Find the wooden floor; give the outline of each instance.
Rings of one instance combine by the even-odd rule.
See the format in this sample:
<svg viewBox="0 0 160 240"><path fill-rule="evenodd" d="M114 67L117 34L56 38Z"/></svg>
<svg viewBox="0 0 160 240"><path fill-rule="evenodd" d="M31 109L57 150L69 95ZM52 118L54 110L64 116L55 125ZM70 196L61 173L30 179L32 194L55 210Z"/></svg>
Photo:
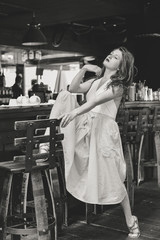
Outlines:
<svg viewBox="0 0 160 240"><path fill-rule="evenodd" d="M131 238L127 237L128 231L125 223L124 216L122 210L119 205L112 207L107 207L104 213L93 218L91 225L86 224L84 215L84 209L83 205L79 205L82 206L70 212L70 222L69 226L64 228L61 234L58 238L58 240L128 240ZM141 236L138 240L160 240L160 191L157 187L156 182L149 182L147 183L143 183L140 187L136 189L135 196L135 205L133 213L138 217L141 231ZM31 238L26 237L21 239L25 240L34 239L34 240L38 239L32 236Z"/></svg>
<svg viewBox="0 0 160 240"><path fill-rule="evenodd" d="M85 220L81 215L81 220L78 220L63 230L63 235L59 237L59 240L73 240L71 239L80 240L124 240L131 239L127 237L128 231L126 226L124 216L122 210L120 206L114 206L106 210L102 215L96 216L90 225L85 224ZM133 212L138 218L141 231L141 235L140 240L150 240L148 239L156 240L160 240L160 191L157 187L156 182L150 182L142 184L136 191L135 196L135 207Z"/></svg>

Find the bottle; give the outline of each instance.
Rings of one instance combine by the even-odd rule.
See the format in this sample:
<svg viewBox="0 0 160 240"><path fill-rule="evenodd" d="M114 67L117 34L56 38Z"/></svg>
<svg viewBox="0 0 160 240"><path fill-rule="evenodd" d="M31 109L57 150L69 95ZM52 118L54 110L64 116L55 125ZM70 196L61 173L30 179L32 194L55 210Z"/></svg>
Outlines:
<svg viewBox="0 0 160 240"><path fill-rule="evenodd" d="M129 88L129 92L128 95L129 99L127 100L131 101L135 101L135 96L136 90L135 85L131 85Z"/></svg>
<svg viewBox="0 0 160 240"><path fill-rule="evenodd" d="M153 93L152 88L149 88L148 91L148 100L153 101Z"/></svg>
<svg viewBox="0 0 160 240"><path fill-rule="evenodd" d="M145 86L144 89L144 101L147 101L148 99L148 86Z"/></svg>

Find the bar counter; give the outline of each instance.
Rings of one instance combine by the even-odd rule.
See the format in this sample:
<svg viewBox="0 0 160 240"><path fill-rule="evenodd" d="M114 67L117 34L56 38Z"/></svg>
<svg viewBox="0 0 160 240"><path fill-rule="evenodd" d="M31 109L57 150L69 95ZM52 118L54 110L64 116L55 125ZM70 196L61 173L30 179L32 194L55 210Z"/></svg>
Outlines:
<svg viewBox="0 0 160 240"><path fill-rule="evenodd" d="M134 101L130 102L126 101L125 104L126 107L129 108L147 108L152 109L156 106L160 106L160 101Z"/></svg>
<svg viewBox="0 0 160 240"><path fill-rule="evenodd" d="M43 104L31 106L33 105L23 106L7 106L9 105L0 106L0 152L6 152L9 146L11 149L13 146L13 142L16 135L14 128L14 122L20 120L29 120L36 119L37 114L38 115L48 115L50 112L53 105L52 104L42 103ZM132 102L126 102L125 104L126 108L132 108L151 109L149 110L154 109L155 106L160 106L160 101L136 101Z"/></svg>

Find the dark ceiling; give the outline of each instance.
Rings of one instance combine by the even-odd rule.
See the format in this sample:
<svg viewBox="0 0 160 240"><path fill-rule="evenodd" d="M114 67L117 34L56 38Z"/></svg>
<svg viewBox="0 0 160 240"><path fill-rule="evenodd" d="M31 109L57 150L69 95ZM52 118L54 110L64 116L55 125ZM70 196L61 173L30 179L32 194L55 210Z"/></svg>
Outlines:
<svg viewBox="0 0 160 240"><path fill-rule="evenodd" d="M0 0L0 39L1 51L7 51L11 46L15 48L22 48L21 43L26 30L27 30L27 24L31 22L32 20L33 13L35 13L37 23L41 23L41 29L46 36L48 41L48 44L42 47L44 52L48 53L48 50L59 52L64 51L84 54L101 55L105 54L105 49L111 45L121 45L127 42L133 42L139 38L152 37L160 37L160 0L44 0L6 0L2 1Z"/></svg>

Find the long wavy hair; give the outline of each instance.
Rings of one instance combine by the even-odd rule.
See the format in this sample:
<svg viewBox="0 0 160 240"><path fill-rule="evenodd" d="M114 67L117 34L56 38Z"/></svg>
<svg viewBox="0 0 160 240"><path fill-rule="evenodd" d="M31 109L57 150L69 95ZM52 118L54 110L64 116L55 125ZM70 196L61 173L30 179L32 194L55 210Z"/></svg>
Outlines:
<svg viewBox="0 0 160 240"><path fill-rule="evenodd" d="M122 87L126 88L131 85L133 80L134 74L134 68L135 70L134 63L134 57L130 51L129 51L124 47L118 47L120 48L115 48L122 52L122 60L119 67L117 72L111 76L111 80L112 80L108 87L111 86L124 86ZM102 78L104 74L105 70L105 68L103 65L102 70L100 76L97 78Z"/></svg>

